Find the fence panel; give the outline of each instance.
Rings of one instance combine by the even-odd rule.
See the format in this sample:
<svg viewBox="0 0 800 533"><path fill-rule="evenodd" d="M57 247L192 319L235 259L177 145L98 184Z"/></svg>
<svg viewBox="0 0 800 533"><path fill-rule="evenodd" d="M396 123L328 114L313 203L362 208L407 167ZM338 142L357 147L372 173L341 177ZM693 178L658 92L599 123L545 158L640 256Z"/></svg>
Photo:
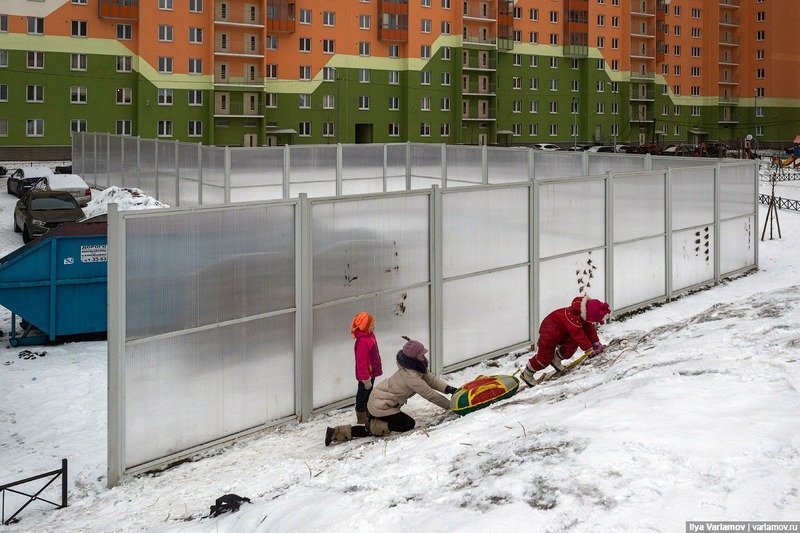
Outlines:
<svg viewBox="0 0 800 533"><path fill-rule="evenodd" d="M755 264L756 260L755 253L755 240L759 238L755 231L755 223L753 215L721 221L720 234L721 259L720 270L722 275L738 271Z"/></svg>
<svg viewBox="0 0 800 533"><path fill-rule="evenodd" d="M613 223L615 243L659 234L663 235L665 231L665 204L666 198L665 171L656 171L629 175L613 176L614 188L613 207L614 219Z"/></svg>
<svg viewBox="0 0 800 533"><path fill-rule="evenodd" d="M589 167L589 175L599 175L607 172L618 173L624 173L641 171L645 170L644 165L644 158L640 156L618 154L588 153Z"/></svg>
<svg viewBox="0 0 800 533"><path fill-rule="evenodd" d="M86 174L84 165L83 150L83 140L86 133L81 133L73 132L71 136L71 158L73 170L74 173L86 178Z"/></svg>
<svg viewBox="0 0 800 533"><path fill-rule="evenodd" d="M356 307L365 306L367 311L383 316L399 331L406 328L402 333L419 339L428 338L429 294L429 192L334 202L312 202L313 281L315 313L313 363L314 373L313 392L315 408L350 397L353 393L352 364L342 364L343 353L352 358L352 339L342 333L347 332Z"/></svg>
<svg viewBox="0 0 800 533"><path fill-rule="evenodd" d="M342 194L363 194L383 191L384 157L384 144L366 144L364 145L341 145L342 159Z"/></svg>
<svg viewBox="0 0 800 533"><path fill-rule="evenodd" d="M199 188L200 180L200 164L199 157L200 149L198 144L179 143L178 148L178 165L180 177L178 187L180 206L194 206L200 204Z"/></svg>
<svg viewBox="0 0 800 533"><path fill-rule="evenodd" d="M410 143L410 173L412 180L412 189L428 188L435 184L442 187L442 145L437 144L431 145L432 144Z"/></svg>
<svg viewBox="0 0 800 533"><path fill-rule="evenodd" d="M100 185L104 188L122 183L124 170L123 137L119 136L108 136L108 152L109 156L108 165L108 174L105 181Z"/></svg>
<svg viewBox="0 0 800 533"><path fill-rule="evenodd" d="M652 170L660 169L693 167L714 166L718 161L717 159L701 157L689 157L667 156L652 156Z"/></svg>
<svg viewBox="0 0 800 533"><path fill-rule="evenodd" d="M157 141L156 145L158 152L158 171L157 176L158 182L159 200L168 205L175 206L178 193L178 184L176 142L172 141Z"/></svg>
<svg viewBox="0 0 800 533"><path fill-rule="evenodd" d="M290 165L289 169L291 178L290 195L294 197L305 192L309 197L334 196L336 191L337 148L334 144L324 146L290 146Z"/></svg>
<svg viewBox="0 0 800 533"><path fill-rule="evenodd" d="M673 274L672 278L673 290L678 291L685 288L708 282L714 279L714 255L717 251L714 246L715 230L713 223L704 226L673 232L672 239L672 268Z"/></svg>
<svg viewBox="0 0 800 533"><path fill-rule="evenodd" d="M720 175L720 218L724 220L733 217L754 214L755 199L757 192L757 184L754 180L755 169L752 163L740 164L742 165L730 164L722 166L724 170Z"/></svg>
<svg viewBox="0 0 800 533"><path fill-rule="evenodd" d="M443 363L446 367L529 340L529 267L529 184L518 186L487 189L463 189L443 191L442 231L445 236L443 244ZM484 326L498 316L504 316L503 328L488 328Z"/></svg>
<svg viewBox="0 0 800 533"><path fill-rule="evenodd" d="M225 148L210 146L204 146L201 148L202 156L203 181L202 194L202 204L205 205L225 203Z"/></svg>
<svg viewBox="0 0 800 533"><path fill-rule="evenodd" d="M109 140L110 136L105 134L97 134L95 138L96 148L96 160L94 180L98 188L105 188L108 182L109 176L108 172L109 168L109 159L108 155Z"/></svg>
<svg viewBox="0 0 800 533"><path fill-rule="evenodd" d="M538 150L534 150L534 169L536 179L544 179L564 177L574 177L584 175L582 158L583 154L579 152L549 152Z"/></svg>
<svg viewBox="0 0 800 533"><path fill-rule="evenodd" d="M465 145L461 146L457 145L446 145L447 177L448 187L464 185L477 185L482 183L483 178L482 147Z"/></svg>
<svg viewBox="0 0 800 533"><path fill-rule="evenodd" d="M140 139L140 161L139 188L146 194L158 199L157 178L157 141L152 139Z"/></svg>
<svg viewBox="0 0 800 533"><path fill-rule="evenodd" d="M283 197L283 170L284 148L262 147L260 148L230 148L230 200L235 202L279 199Z"/></svg>
<svg viewBox="0 0 800 533"><path fill-rule="evenodd" d="M408 147L404 142L403 144L387 144L387 190L394 191L406 190L406 158Z"/></svg>
<svg viewBox="0 0 800 533"><path fill-rule="evenodd" d="M138 139L134 137L122 137L122 141L124 154L124 160L122 164L123 174L122 180L118 183L111 183L117 185L124 187L135 188L139 188L139 169L137 151Z"/></svg>
<svg viewBox="0 0 800 533"><path fill-rule="evenodd" d="M514 148L514 149L505 148L487 147L488 183L495 184L529 181L529 149Z"/></svg>
<svg viewBox="0 0 800 533"><path fill-rule="evenodd" d="M714 220L714 178L715 172L714 167L695 167L689 168L672 169L672 229L677 230L707 224L712 224Z"/></svg>

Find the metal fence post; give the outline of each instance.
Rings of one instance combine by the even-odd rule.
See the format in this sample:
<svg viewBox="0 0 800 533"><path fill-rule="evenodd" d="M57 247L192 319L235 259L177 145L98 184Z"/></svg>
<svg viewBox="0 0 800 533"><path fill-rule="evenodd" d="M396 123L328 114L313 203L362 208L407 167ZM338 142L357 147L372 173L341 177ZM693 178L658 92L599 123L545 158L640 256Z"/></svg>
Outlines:
<svg viewBox="0 0 800 533"><path fill-rule="evenodd" d="M125 244L126 240L125 223L116 203L110 203L108 207L108 307L108 339L107 438L107 484L109 488L118 484L125 469L125 392L125 341L126 333L125 298L126 294L125 281Z"/></svg>
<svg viewBox="0 0 800 533"><path fill-rule="evenodd" d="M342 152L343 152L341 143L337 143L336 148L336 158L335 181L335 196L341 196L342 194Z"/></svg>
<svg viewBox="0 0 800 533"><path fill-rule="evenodd" d="M665 294L668 301L673 299L673 270L674 266L673 253L673 232L672 228L673 222L673 201L672 192L673 184L671 168L667 168L665 172L665 236Z"/></svg>
<svg viewBox="0 0 800 533"><path fill-rule="evenodd" d="M411 145L410 141L406 141L405 166L405 190L411 190Z"/></svg>
<svg viewBox="0 0 800 533"><path fill-rule="evenodd" d="M388 188L387 184L388 164L388 144L383 143L383 159L382 178L383 192L387 192Z"/></svg>
<svg viewBox="0 0 800 533"><path fill-rule="evenodd" d="M441 178L442 188L447 188L448 171L447 166L447 145L442 143L441 150L440 160L441 168Z"/></svg>
<svg viewBox="0 0 800 533"><path fill-rule="evenodd" d="M585 151L581 152L580 152L582 160L582 175L584 176L588 176L589 174L589 153Z"/></svg>
<svg viewBox="0 0 800 533"><path fill-rule="evenodd" d="M156 140L154 143L155 180L155 196L157 200L161 201L160 194L160 189L159 178L160 180L159 171L159 163L160 141Z"/></svg>
<svg viewBox="0 0 800 533"><path fill-rule="evenodd" d="M649 154L645 154L644 161L644 170L648 171L653 169L653 158L652 154L648 153Z"/></svg>
<svg viewBox="0 0 800 533"><path fill-rule="evenodd" d="M93 177L93 184L98 187L97 175L98 171L97 160L98 156L97 149L97 132L94 132L93 135Z"/></svg>
<svg viewBox="0 0 800 533"><path fill-rule="evenodd" d="M124 188L125 182L125 147L124 138L120 136L120 155L121 159L120 164L120 186Z"/></svg>
<svg viewBox="0 0 800 533"><path fill-rule="evenodd" d="M111 150L110 152L111 135L106 133L106 153L107 151L106 158L106 178L107 188L111 187Z"/></svg>
<svg viewBox="0 0 800 533"><path fill-rule="evenodd" d="M488 149L486 145L481 145L481 160L482 182L484 184L489 184L488 161Z"/></svg>
<svg viewBox="0 0 800 533"><path fill-rule="evenodd" d="M198 141L197 146L197 156L198 178L198 205L203 205L203 171L202 148L202 143Z"/></svg>
<svg viewBox="0 0 800 533"><path fill-rule="evenodd" d="M529 255L531 262L531 269L530 306L531 310L530 325L530 331L531 341L534 345L538 340L538 328L540 320L540 254L540 211L539 207L540 199L540 186L538 181L535 177L535 173L531 174L531 199L529 207L530 249ZM532 152L529 158L533 158Z"/></svg>
<svg viewBox="0 0 800 533"><path fill-rule="evenodd" d="M226 204L230 203L231 193L231 154L229 146L225 146L224 153L224 203Z"/></svg>
<svg viewBox="0 0 800 533"><path fill-rule="evenodd" d="M282 170L283 192L283 198L287 200L290 196L290 161L291 163L290 146L288 145L284 145L283 150L283 166Z"/></svg>
<svg viewBox="0 0 800 533"><path fill-rule="evenodd" d="M718 283L721 281L721 257L722 253L721 246L721 223L720 219L721 215L720 210L721 165L718 163L714 168L714 229L714 274L715 282Z"/></svg>
<svg viewBox="0 0 800 533"><path fill-rule="evenodd" d="M313 294L312 290L313 280L311 212L311 206L307 193L300 193L295 213L295 277L296 281L295 296L296 317L295 322L295 410L301 422L309 418L313 409Z"/></svg>
<svg viewBox="0 0 800 533"><path fill-rule="evenodd" d="M759 181L760 177L759 173L760 169L760 164L757 159L753 164L754 168L754 207L753 205L754 213L754 230L753 235L757 238L753 239L754 245L754 258L755 268L758 269L759 261L759 253L760 239L757 237L760 235L759 226Z"/></svg>
<svg viewBox="0 0 800 533"><path fill-rule="evenodd" d="M176 139L175 144L175 204L176 208L180 206L180 162L179 143Z"/></svg>
<svg viewBox="0 0 800 533"><path fill-rule="evenodd" d="M605 180L605 242L606 246L605 251L605 298L611 309L614 309L614 204L614 181L613 174L607 170Z"/></svg>
<svg viewBox="0 0 800 533"><path fill-rule="evenodd" d="M431 371L435 373L441 373L443 366L443 254L442 246L443 242L443 196L441 187L433 185L430 192L429 215L429 268L431 281L430 304L430 333Z"/></svg>

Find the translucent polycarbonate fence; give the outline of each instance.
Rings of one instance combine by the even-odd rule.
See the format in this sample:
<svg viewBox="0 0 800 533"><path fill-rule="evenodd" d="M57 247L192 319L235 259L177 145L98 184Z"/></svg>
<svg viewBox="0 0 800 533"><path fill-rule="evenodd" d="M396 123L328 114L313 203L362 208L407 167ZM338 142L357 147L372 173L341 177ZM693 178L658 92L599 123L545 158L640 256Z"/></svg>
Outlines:
<svg viewBox="0 0 800 533"><path fill-rule="evenodd" d="M224 203L292 198L304 193L312 197L321 197L421 189L436 185L444 189L467 186L524 182L536 179L601 175L607 172L619 173L682 167L713 166L718 161L706 158L655 157L647 155L591 153L585 152L549 152L519 147L495 147L414 143L335 145L301 145L277 147L218 147L172 141L95 133L73 133L73 163L94 187L103 188L113 185L138 188L170 206L215 205Z"/></svg>
<svg viewBox="0 0 800 533"><path fill-rule="evenodd" d="M532 180L516 183L390 192L312 199L304 193L299 199L120 213L113 206L109 215L109 481L114 485L122 474L141 471L178 460L198 450L296 416L302 419L350 403L354 392L352 340L348 333L351 317L363 308L375 314L385 376L396 368L394 356L406 335L429 345L433 371L451 370L526 346L534 340L541 319L553 309L567 305L577 293L605 299L618 313L663 300L757 266L756 165L744 163ZM222 188L224 197L232 192L221 183L219 169L231 152L214 147L183 151L177 147L177 178L204 161L203 186ZM370 170L353 179L377 179L377 160L388 161L375 150L362 153ZM466 162L475 154L454 150L449 157ZM151 160L169 160L169 155L154 148ZM523 160L512 158L505 168L522 168ZM334 157L326 150L313 153L320 158ZM249 162L252 168L271 160Z"/></svg>

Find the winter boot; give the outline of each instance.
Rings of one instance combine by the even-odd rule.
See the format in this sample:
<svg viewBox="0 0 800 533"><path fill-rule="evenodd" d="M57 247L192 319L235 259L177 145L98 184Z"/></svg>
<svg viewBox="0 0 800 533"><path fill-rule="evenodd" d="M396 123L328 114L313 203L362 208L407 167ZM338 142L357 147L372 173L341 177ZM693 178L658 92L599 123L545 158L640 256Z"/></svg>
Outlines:
<svg viewBox="0 0 800 533"><path fill-rule="evenodd" d="M376 418L371 418L368 423L367 428L370 434L374 436L382 436L386 435L390 432L386 421Z"/></svg>
<svg viewBox="0 0 800 533"><path fill-rule="evenodd" d="M556 371L560 372L564 372L565 368L562 363L562 359L560 355L560 351L559 348L556 348L553 358L550 364Z"/></svg>
<svg viewBox="0 0 800 533"><path fill-rule="evenodd" d="M530 363L527 363L520 377L530 388L536 385L536 382L534 376L535 371L531 368Z"/></svg>
<svg viewBox="0 0 800 533"><path fill-rule="evenodd" d="M362 425L366 425L368 422L368 415L366 411L358 411L357 409L356 413L357 419L357 424Z"/></svg>
<svg viewBox="0 0 800 533"><path fill-rule="evenodd" d="M334 443L346 442L352 439L352 429L350 425L341 425L333 428L329 427L326 429L325 445L328 446L333 442Z"/></svg>

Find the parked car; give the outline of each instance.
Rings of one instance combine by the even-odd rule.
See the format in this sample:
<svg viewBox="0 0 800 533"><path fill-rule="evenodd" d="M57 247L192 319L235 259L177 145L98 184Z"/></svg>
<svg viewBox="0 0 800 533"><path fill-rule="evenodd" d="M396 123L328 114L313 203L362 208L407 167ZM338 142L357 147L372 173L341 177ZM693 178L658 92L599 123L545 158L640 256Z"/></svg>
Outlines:
<svg viewBox="0 0 800 533"><path fill-rule="evenodd" d="M84 213L73 196L69 192L61 191L50 191L32 190L16 203L14 214L14 232L22 232L23 242L28 243L34 238L42 235L54 227L66 222L74 222L84 217Z"/></svg>
<svg viewBox="0 0 800 533"><path fill-rule="evenodd" d="M43 190L66 191L73 195L80 206L86 206L91 199L91 189L85 181L79 176L75 174L54 174L36 183L33 189Z"/></svg>
<svg viewBox="0 0 800 533"><path fill-rule="evenodd" d="M57 174L72 174L72 164L67 164L69 165L64 165L56 166L54 169L54 173Z"/></svg>
<svg viewBox="0 0 800 533"><path fill-rule="evenodd" d="M548 143L537 143L532 146L533 149L541 150L546 151L558 151L562 150L560 147L554 144Z"/></svg>
<svg viewBox="0 0 800 533"><path fill-rule="evenodd" d="M614 147L612 146L591 146L587 151L587 152L594 153L615 153Z"/></svg>
<svg viewBox="0 0 800 533"><path fill-rule="evenodd" d="M44 166L30 166L17 169L7 180L7 192L20 198L32 188L38 182L43 179L53 175L52 169Z"/></svg>
<svg viewBox="0 0 800 533"><path fill-rule="evenodd" d="M592 149L592 145L576 145L578 146L573 146L568 148L569 151L588 151L591 147Z"/></svg>
<svg viewBox="0 0 800 533"><path fill-rule="evenodd" d="M676 145L670 146L663 150L662 154L672 156L682 156L687 157L691 156L696 155L697 147L693 145L689 144L680 144Z"/></svg>

